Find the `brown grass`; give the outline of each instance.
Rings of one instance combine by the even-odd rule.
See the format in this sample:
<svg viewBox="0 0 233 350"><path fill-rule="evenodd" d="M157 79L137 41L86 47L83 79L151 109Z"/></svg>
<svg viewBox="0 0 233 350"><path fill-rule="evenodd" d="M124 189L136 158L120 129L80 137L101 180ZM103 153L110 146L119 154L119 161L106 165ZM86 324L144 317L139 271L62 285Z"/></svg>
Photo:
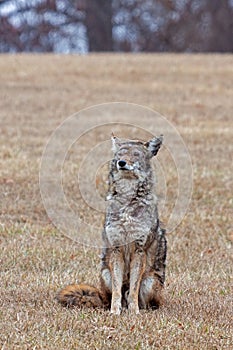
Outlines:
<svg viewBox="0 0 233 350"><path fill-rule="evenodd" d="M232 349L233 344L232 253L233 232L232 227L232 156L233 152L232 93L233 61L231 55L141 55L39 56L18 55L14 56L0 56L0 114L1 122L0 155L1 273L1 289L0 338L2 349L205 349ZM67 117L85 107L110 101L127 101L151 107L167 117L178 129L189 148L193 163L194 179L193 197L188 213L178 228L168 235L168 252L165 305L159 311L142 311L139 316L130 316L125 312L119 317L113 317L107 311L64 309L54 301L54 296L58 289L77 280L98 283L99 250L76 245L60 233L50 224L41 202L38 181L40 159L44 147L52 131ZM72 197L73 191L72 186L67 186L66 191ZM169 181L168 191L172 194L173 181ZM81 148L84 153L88 143Z"/></svg>

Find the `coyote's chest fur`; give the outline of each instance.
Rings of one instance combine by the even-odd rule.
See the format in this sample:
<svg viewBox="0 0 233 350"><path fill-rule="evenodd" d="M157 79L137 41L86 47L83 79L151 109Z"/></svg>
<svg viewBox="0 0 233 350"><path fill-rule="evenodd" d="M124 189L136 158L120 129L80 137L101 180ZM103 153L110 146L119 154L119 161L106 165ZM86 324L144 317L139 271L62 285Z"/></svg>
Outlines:
<svg viewBox="0 0 233 350"><path fill-rule="evenodd" d="M121 246L134 241L139 242L143 246L146 244L153 226L157 208L156 204L157 204L156 196L152 193L148 192L148 188L147 179L144 183L139 182L138 179L127 179L118 179L113 182L114 194L111 196L111 189L108 196L105 227L106 238L110 246Z"/></svg>

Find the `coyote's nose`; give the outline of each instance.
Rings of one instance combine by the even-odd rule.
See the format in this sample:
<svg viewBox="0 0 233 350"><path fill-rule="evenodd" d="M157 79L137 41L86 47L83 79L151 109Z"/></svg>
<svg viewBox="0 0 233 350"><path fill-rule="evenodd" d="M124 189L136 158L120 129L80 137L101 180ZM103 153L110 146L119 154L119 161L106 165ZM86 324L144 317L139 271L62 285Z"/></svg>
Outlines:
<svg viewBox="0 0 233 350"><path fill-rule="evenodd" d="M127 165L126 161L122 160L119 160L118 163L119 167L123 168L124 166L125 168L126 163Z"/></svg>

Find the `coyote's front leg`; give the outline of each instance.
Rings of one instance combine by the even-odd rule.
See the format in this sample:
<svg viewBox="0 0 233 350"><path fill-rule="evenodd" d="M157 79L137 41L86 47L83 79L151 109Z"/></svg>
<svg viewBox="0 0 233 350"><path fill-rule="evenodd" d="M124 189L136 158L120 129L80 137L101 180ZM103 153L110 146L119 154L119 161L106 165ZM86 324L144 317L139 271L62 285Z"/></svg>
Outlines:
<svg viewBox="0 0 233 350"><path fill-rule="evenodd" d="M124 267L123 252L121 248L117 247L112 250L110 264L112 276L112 292L111 309L111 313L114 314L119 315L121 312L122 304L121 306L122 294L121 295L122 290L123 276Z"/></svg>
<svg viewBox="0 0 233 350"><path fill-rule="evenodd" d="M141 248L136 248L135 252L132 254L130 268L130 287L128 299L128 308L131 313L133 313L138 314L139 312L138 300L139 296L139 291L143 273L144 273L146 264L146 256L145 251Z"/></svg>

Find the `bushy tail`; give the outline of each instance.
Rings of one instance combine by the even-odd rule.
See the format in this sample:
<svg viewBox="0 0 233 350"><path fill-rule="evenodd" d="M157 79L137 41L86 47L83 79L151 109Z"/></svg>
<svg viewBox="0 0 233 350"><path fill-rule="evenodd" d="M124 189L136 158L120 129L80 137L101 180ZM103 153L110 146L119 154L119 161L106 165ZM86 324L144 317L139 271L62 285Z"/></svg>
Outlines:
<svg viewBox="0 0 233 350"><path fill-rule="evenodd" d="M61 303L64 306L68 307L73 306L81 307L85 306L89 308L104 307L108 307L109 302L106 299L99 289L96 288L96 287L85 284L71 284L73 285L69 285L64 288L57 294L56 298L60 304Z"/></svg>

